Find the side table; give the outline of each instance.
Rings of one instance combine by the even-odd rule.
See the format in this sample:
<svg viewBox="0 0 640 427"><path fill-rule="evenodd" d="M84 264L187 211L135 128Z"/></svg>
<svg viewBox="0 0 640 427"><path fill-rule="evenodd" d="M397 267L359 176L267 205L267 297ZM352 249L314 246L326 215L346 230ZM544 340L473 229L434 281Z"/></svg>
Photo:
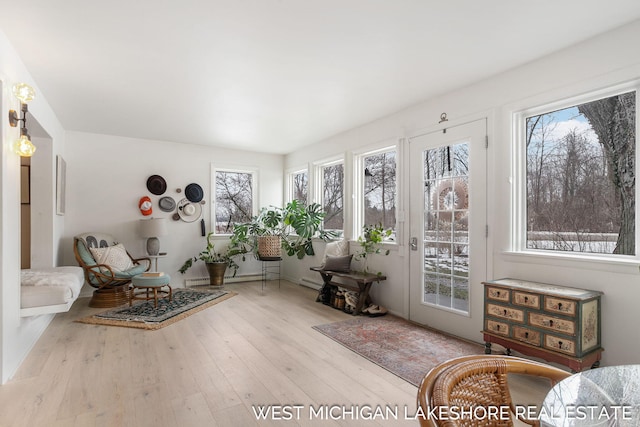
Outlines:
<svg viewBox="0 0 640 427"><path fill-rule="evenodd" d="M150 258L155 265L154 271L157 272L158 272L158 259L167 257L167 253L160 253L162 254L154 255L146 255L146 257Z"/></svg>

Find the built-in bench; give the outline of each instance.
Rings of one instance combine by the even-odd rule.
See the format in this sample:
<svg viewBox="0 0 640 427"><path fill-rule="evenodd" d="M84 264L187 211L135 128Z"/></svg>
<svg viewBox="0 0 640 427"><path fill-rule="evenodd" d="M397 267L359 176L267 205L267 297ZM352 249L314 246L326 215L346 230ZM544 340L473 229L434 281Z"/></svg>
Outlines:
<svg viewBox="0 0 640 427"><path fill-rule="evenodd" d="M353 314L356 315L360 314L365 304L369 298L369 292L373 283L386 280L386 276L379 274L371 274L352 271L346 272L338 272L329 270L325 270L320 267L311 267L310 270L318 272L322 276L323 282L323 286L320 290L316 301L321 301L321 295L331 287L342 288L354 291L358 293L358 301ZM333 281L333 277L344 279L339 282Z"/></svg>
<svg viewBox="0 0 640 427"><path fill-rule="evenodd" d="M73 303L78 297L84 282L84 273L80 267L70 266L21 270L21 316L23 317L64 312L68 311Z"/></svg>

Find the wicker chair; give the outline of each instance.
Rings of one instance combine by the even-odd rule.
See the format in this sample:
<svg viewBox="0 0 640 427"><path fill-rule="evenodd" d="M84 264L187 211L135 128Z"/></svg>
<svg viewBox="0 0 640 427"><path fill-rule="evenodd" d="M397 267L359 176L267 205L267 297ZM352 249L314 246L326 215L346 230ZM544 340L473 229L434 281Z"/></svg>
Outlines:
<svg viewBox="0 0 640 427"><path fill-rule="evenodd" d="M125 271L116 270L109 265L97 263L89 249L93 248L114 246L116 243L112 236L104 233L84 233L74 237L74 254L79 266L83 269L86 282L96 289L89 303L89 307L115 307L127 303L129 299L129 284L134 276L149 270L151 266L150 258L133 259L127 251L126 254L131 261L132 267Z"/></svg>
<svg viewBox="0 0 640 427"><path fill-rule="evenodd" d="M443 412L453 408L463 408L467 411L477 407L483 407L476 418L462 417L456 420L455 415L445 416L438 420L431 416L420 418L421 427L489 426L493 427L514 426L512 417L516 412L510 395L507 379L508 373L529 375L548 378L552 386L571 374L549 365L515 357L508 357L497 355L473 355L453 359L436 366L423 378L418 391L418 406L423 414L438 414L441 407ZM509 407L508 417L500 416L499 419L483 417L484 409ZM527 424L539 427L539 421L523 418L518 413L518 419Z"/></svg>

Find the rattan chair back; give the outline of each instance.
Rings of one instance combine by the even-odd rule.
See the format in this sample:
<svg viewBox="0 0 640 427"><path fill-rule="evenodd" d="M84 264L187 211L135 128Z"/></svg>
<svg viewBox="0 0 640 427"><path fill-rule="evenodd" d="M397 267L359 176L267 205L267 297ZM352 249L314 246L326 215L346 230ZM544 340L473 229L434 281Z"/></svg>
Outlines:
<svg viewBox="0 0 640 427"><path fill-rule="evenodd" d="M429 415L420 419L421 427L445 426L450 427L508 427L513 426L513 417L516 412L510 395L507 377L508 373L529 375L547 378L552 386L571 374L549 365L520 358L495 355L474 355L450 360L432 369L424 378L418 390L418 404L421 414ZM538 421L517 417L521 421L534 426L540 425Z"/></svg>

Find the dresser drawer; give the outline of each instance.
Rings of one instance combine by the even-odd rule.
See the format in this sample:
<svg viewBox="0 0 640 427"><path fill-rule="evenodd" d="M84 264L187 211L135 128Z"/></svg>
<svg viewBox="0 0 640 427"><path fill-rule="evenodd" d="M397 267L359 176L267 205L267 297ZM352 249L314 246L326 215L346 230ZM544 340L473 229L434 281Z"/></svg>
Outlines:
<svg viewBox="0 0 640 427"><path fill-rule="evenodd" d="M546 296L544 300L544 309L547 311L565 315L570 316L576 316L576 303L575 301L558 298L554 297Z"/></svg>
<svg viewBox="0 0 640 427"><path fill-rule="evenodd" d="M539 295L523 292L517 291L513 291L513 303L520 306L523 306L535 309L540 309L540 301L541 297Z"/></svg>
<svg viewBox="0 0 640 427"><path fill-rule="evenodd" d="M524 322L524 312L521 310L513 308L489 303L486 307L487 311L487 314L492 316L510 320L522 323Z"/></svg>
<svg viewBox="0 0 640 427"><path fill-rule="evenodd" d="M486 288L487 298L499 301L509 302L510 298L510 291L506 289L488 286Z"/></svg>
<svg viewBox="0 0 640 427"><path fill-rule="evenodd" d="M509 335L509 324L488 319L486 321L486 326L485 326L487 331L497 334L507 336Z"/></svg>
<svg viewBox="0 0 640 427"><path fill-rule="evenodd" d="M544 338L544 347L553 350L562 352L567 354L574 355L576 354L576 346L575 342L569 339L558 337L552 335L546 334Z"/></svg>
<svg viewBox="0 0 640 427"><path fill-rule="evenodd" d="M543 314L535 313L529 313L529 324L535 326L536 326L563 333L569 335L576 335L576 325L574 321L562 319Z"/></svg>
<svg viewBox="0 0 640 427"><path fill-rule="evenodd" d="M541 332L518 326L513 326L513 337L518 340L539 347L541 344Z"/></svg>

